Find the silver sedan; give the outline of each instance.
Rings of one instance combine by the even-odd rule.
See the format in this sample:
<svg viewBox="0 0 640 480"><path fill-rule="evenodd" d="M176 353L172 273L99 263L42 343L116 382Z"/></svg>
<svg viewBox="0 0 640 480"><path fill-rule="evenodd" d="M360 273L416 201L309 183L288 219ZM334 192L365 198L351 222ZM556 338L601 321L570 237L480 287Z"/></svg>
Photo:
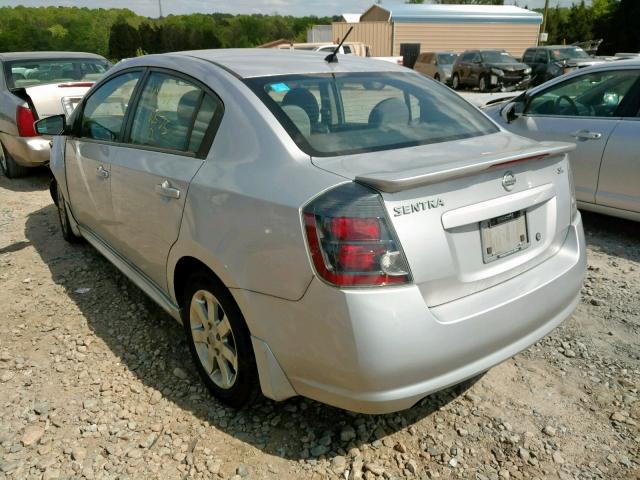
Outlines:
<svg viewBox="0 0 640 480"><path fill-rule="evenodd" d="M582 225L571 188L568 157L572 144L535 142L506 132L444 85L395 65L349 55L327 62L326 54L269 50L218 50L147 56L121 62L88 93L67 123L63 115L42 120L35 125L42 134L57 134L52 151L53 192L65 239L85 238L182 324L196 368L212 394L233 407L247 403L259 387L264 395L275 400L301 395L357 412L382 413L408 408L426 395L482 373L540 339L570 316L577 304L585 267L585 249Z"/></svg>
<svg viewBox="0 0 640 480"><path fill-rule="evenodd" d="M571 141L576 143L577 148L571 159L575 180L575 188L579 207L584 209L633 220L640 221L640 159L638 153L640 146L640 60L631 60L603 64L583 69L553 80L530 90L508 103L490 107L485 111L505 128L515 133L537 140Z"/></svg>

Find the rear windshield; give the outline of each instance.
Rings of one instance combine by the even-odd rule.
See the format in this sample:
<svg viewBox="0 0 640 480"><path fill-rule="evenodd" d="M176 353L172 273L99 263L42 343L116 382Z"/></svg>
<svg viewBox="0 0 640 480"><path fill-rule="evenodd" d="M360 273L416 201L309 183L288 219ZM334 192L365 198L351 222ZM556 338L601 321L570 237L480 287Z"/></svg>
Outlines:
<svg viewBox="0 0 640 480"><path fill-rule="evenodd" d="M588 54L584 50L580 48L565 48L561 49L556 49L551 51L551 55L554 61L559 61L570 59L577 59L590 58Z"/></svg>
<svg viewBox="0 0 640 480"><path fill-rule="evenodd" d="M489 119L445 86L426 79L421 75L409 73L365 73L298 75L254 78L245 81L270 109L302 150L313 156L331 156L393 149L448 141L496 133L498 129Z"/></svg>
<svg viewBox="0 0 640 480"><path fill-rule="evenodd" d="M104 60L90 58L84 59L47 59L10 61L5 64L5 74L9 88L17 88L34 86L46 84L80 81L95 82L108 70L109 64Z"/></svg>
<svg viewBox="0 0 640 480"><path fill-rule="evenodd" d="M455 54L438 54L438 60L439 64L443 64L447 65L449 64L453 64L458 55Z"/></svg>
<svg viewBox="0 0 640 480"><path fill-rule="evenodd" d="M484 62L489 63L520 63L516 59L509 54L505 52L490 51L486 51L481 53Z"/></svg>

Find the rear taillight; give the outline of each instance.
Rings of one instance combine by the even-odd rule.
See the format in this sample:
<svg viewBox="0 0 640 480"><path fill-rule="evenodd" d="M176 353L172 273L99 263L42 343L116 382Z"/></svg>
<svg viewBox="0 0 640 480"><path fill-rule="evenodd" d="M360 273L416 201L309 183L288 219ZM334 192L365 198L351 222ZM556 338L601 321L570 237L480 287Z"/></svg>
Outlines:
<svg viewBox="0 0 640 480"><path fill-rule="evenodd" d="M322 195L305 207L303 211L305 230L312 260L316 271L321 278L331 284L342 287L396 285L410 282L411 278L406 259L387 219L380 196L374 191L355 183L348 183L340 186Z"/></svg>
<svg viewBox="0 0 640 480"><path fill-rule="evenodd" d="M27 107L21 106L16 107L16 120L18 131L20 137L32 137L37 136L34 125L35 121L35 117L31 109Z"/></svg>

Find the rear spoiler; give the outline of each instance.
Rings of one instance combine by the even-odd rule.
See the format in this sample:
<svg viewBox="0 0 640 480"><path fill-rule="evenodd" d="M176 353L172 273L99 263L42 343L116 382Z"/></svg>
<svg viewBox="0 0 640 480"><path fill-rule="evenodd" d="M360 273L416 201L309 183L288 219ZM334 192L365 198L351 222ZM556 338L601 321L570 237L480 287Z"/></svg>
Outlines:
<svg viewBox="0 0 640 480"><path fill-rule="evenodd" d="M367 185L384 192L393 193L413 188L437 183L449 180L481 173L496 168L506 168L512 164L538 160L570 152L576 148L575 144L560 142L541 142L534 147L522 149L512 153L504 154L494 154L478 159L472 159L445 164L436 163L419 168L397 172L374 172L356 176L355 181Z"/></svg>

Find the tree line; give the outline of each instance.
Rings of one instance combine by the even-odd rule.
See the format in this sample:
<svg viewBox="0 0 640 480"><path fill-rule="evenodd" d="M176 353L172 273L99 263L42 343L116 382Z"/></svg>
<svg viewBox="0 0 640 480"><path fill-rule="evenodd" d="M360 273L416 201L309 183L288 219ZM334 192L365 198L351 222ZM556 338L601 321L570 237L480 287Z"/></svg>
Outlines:
<svg viewBox="0 0 640 480"><path fill-rule="evenodd" d="M114 60L149 53L211 48L251 47L282 38L304 42L308 28L315 24L329 24L339 17L299 17L275 15L235 15L219 13L209 14L173 15L160 19L155 19L139 16L127 9L94 9L71 7L0 7L0 51L40 51L44 50L83 51L97 53ZM551 0L547 21L548 43L560 44L599 38L605 39L598 54L640 51L640 0L593 0L589 6L582 1L570 7L560 7L555 0ZM455 3L475 3L500 4L503 0L455 0ZM518 0L520 6L527 7L526 0ZM439 0L439 3L453 3L454 0Z"/></svg>

